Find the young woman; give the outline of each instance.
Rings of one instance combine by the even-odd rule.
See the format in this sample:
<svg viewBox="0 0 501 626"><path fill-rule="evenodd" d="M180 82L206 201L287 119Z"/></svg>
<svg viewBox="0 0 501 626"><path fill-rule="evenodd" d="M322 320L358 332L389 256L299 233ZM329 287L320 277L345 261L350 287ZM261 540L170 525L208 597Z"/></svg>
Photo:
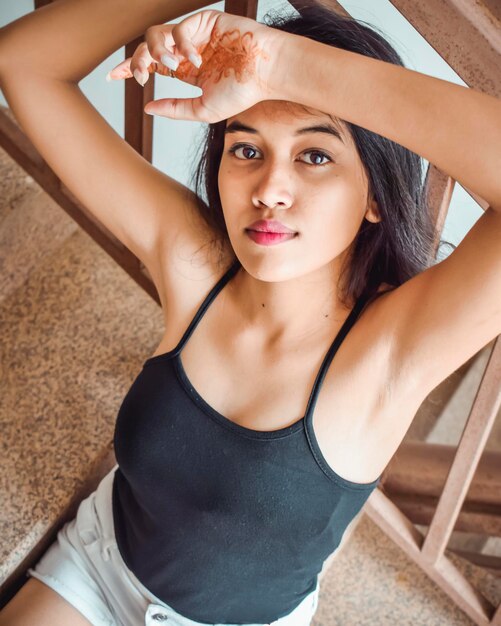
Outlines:
<svg viewBox="0 0 501 626"><path fill-rule="evenodd" d="M125 624L270 624L306 626L317 608L319 571L363 506L403 438L419 405L435 386L501 332L501 184L500 179L501 103L495 98L406 69L392 47L372 28L319 7L265 24L217 11L200 11L174 26L164 22L202 7L204 3L157 0L60 0L7 26L0 33L1 83L5 96L29 137L64 183L149 269L159 293L165 317L165 334L154 355L147 359L119 409L115 435L117 466L81 504L77 514L33 570L29 581L3 611L2 625ZM207 141L195 178L197 194L153 168L117 136L81 94L77 83L113 51L146 31L146 41L109 75L113 80L134 75L143 84L149 70L170 75L202 89L200 98L148 102L146 113L208 123ZM434 264L436 234L424 196L420 155L486 200L490 206L448 259Z"/></svg>

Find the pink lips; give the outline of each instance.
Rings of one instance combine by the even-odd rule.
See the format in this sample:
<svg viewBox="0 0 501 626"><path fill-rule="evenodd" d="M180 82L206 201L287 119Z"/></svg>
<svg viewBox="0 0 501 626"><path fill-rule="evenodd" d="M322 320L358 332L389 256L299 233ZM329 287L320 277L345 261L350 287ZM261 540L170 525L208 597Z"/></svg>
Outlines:
<svg viewBox="0 0 501 626"><path fill-rule="evenodd" d="M255 243L263 245L272 245L276 244L295 238L297 233L275 233L260 231L246 230L246 233Z"/></svg>
<svg viewBox="0 0 501 626"><path fill-rule="evenodd" d="M247 227L246 231L247 230L263 232L279 234L286 234L296 233L294 231L283 224L277 221L273 220L258 220Z"/></svg>

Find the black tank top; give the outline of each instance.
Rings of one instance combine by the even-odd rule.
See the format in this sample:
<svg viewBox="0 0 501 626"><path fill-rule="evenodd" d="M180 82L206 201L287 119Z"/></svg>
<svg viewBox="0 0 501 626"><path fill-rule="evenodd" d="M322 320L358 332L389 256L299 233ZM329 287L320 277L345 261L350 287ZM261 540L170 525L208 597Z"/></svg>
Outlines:
<svg viewBox="0 0 501 626"><path fill-rule="evenodd" d="M348 524L359 512L382 476L370 483L356 483L342 477L332 470L321 453L311 424L317 396L331 360L365 304L359 299L329 348L315 380L304 417L289 426L273 431L258 431L236 424L212 408L194 389L183 368L179 354L207 308L240 267L238 260L210 291L175 349L147 359L118 410L114 441L118 466L113 483L113 513L117 545L127 566L152 593L182 615L198 622L214 624L267 624L291 612L315 588L324 560L336 549Z"/></svg>

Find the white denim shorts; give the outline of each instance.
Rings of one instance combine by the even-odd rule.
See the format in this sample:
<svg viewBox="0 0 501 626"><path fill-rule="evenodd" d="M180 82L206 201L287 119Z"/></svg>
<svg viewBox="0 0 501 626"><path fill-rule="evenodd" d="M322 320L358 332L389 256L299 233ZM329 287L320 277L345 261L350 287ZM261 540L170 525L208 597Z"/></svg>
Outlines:
<svg viewBox="0 0 501 626"><path fill-rule="evenodd" d="M126 566L118 550L114 532L112 505L112 486L116 465L101 481L96 490L80 503L76 517L64 525L54 542L33 569L29 569L27 573L50 587L63 597L90 621L93 626L155 626L166 621L170 626L208 626L177 613L174 609L153 595L134 575ZM319 584L316 589L304 599L291 613L272 622L272 626L308 626L318 606Z"/></svg>

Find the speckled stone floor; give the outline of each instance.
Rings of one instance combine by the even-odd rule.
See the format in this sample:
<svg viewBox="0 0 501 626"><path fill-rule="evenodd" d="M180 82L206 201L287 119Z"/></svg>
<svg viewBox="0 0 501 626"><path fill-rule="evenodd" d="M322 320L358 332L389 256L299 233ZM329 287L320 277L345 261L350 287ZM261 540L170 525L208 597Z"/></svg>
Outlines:
<svg viewBox="0 0 501 626"><path fill-rule="evenodd" d="M0 467L0 583L14 570L23 571L26 556L41 540L57 528L114 462L111 445L114 420L123 397L145 360L154 351L161 337L163 324L161 310L133 281L0 149L0 429L2 433ZM474 624L364 513L350 538L322 578L320 600L312 626L432 626ZM482 587L493 603L501 601L501 580L453 555L454 562ZM456 443L462 428L450 409L450 429L442 423L432 433L436 441ZM408 435L418 439L425 420L434 418L430 410L410 428ZM500 449L501 435L499 427L490 439L490 447ZM499 549L499 543L492 542L490 554Z"/></svg>
<svg viewBox="0 0 501 626"><path fill-rule="evenodd" d="M0 420L1 444L0 467L0 583L4 583L11 573L23 568L26 555L47 536L54 536L62 518L71 516L78 502L95 487L99 478L114 464L112 441L114 421L122 399L146 358L152 354L162 335L163 317L159 307L35 182L0 149Z"/></svg>
<svg viewBox="0 0 501 626"><path fill-rule="evenodd" d="M349 541L327 571L322 581L318 609L312 622L313 626L465 626L474 623L468 616L457 608L447 595L430 580L367 516L363 515ZM472 581L476 579L479 586L492 602L501 600L501 590L494 577L486 576L484 571L452 555L452 560Z"/></svg>

